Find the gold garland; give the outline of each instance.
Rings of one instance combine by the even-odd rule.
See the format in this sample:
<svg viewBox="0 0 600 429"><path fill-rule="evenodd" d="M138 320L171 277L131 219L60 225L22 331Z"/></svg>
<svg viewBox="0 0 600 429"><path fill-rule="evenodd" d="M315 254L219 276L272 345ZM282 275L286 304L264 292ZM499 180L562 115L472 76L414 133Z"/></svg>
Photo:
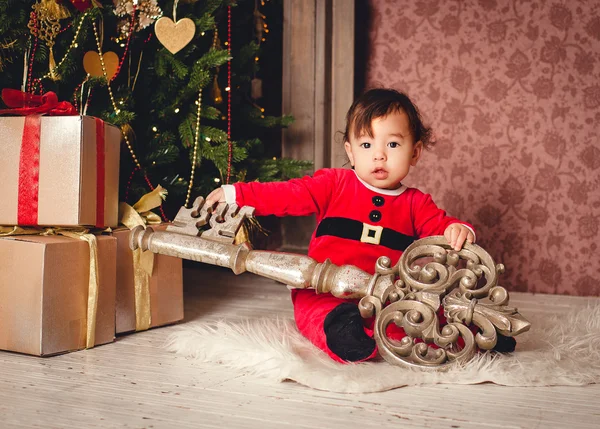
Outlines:
<svg viewBox="0 0 600 429"><path fill-rule="evenodd" d="M97 313L98 301L98 293L99 285L97 239L95 235L89 232L88 228L80 227L67 228L39 227L0 226L0 237L16 236L21 235L38 235L45 236L62 235L73 239L86 241L89 246L90 255L89 262L88 293L86 327L86 348L92 348L95 344L95 337Z"/></svg>
<svg viewBox="0 0 600 429"><path fill-rule="evenodd" d="M8 42L0 43L0 72L2 72L5 68L7 63L13 63L12 59L9 55L5 53L5 51L14 50L17 42L16 38L15 40L10 41Z"/></svg>
<svg viewBox="0 0 600 429"><path fill-rule="evenodd" d="M59 79L59 76L56 71L60 68L67 58L70 53L77 45L76 40L77 42L78 37L84 21L88 15L88 12L85 12L82 16L78 25L74 36L66 52L57 65L53 55L52 47L47 43L50 49L49 72L38 79L41 80L48 78L55 80ZM34 20L29 20L28 27L33 35L36 35L36 31ZM52 39L51 44L54 45L54 39ZM33 6L35 10L35 8L39 3ZM44 40L41 35L39 37Z"/></svg>
<svg viewBox="0 0 600 429"><path fill-rule="evenodd" d="M212 96L214 103L218 105L223 103L223 99L221 90L218 83L218 76L220 69L217 65L213 79ZM218 30L216 26L214 28L214 32L212 44L212 49L220 49L221 43L218 34Z"/></svg>
<svg viewBox="0 0 600 429"><path fill-rule="evenodd" d="M50 78L57 81L60 77L53 72L57 67L54 59L53 48L56 36L60 33L60 27L59 20L69 17L70 13L64 6L60 5L54 0L40 0L32 6L33 12L30 20L28 24L31 33L38 36L41 40L45 41L49 51L49 62ZM39 22L39 29L36 27Z"/></svg>
<svg viewBox="0 0 600 429"><path fill-rule="evenodd" d="M118 108L114 98L111 85L107 73L101 46L100 40L95 22L93 22L93 30L95 37L96 42L101 65L102 69L103 75L106 81L109 94L110 100L116 115L120 114L120 109ZM121 127L121 132L130 153L135 164L138 169L142 169L141 165L134 151L126 131L130 130L124 130L125 126Z"/></svg>
<svg viewBox="0 0 600 429"><path fill-rule="evenodd" d="M195 133L193 154L192 161L191 171L189 184L186 196L185 207L189 207L188 206L193 185L195 170L197 159L197 153L199 144L200 128L200 122L202 99L202 88L200 88L198 96L198 100L196 102L197 106L196 127Z"/></svg>

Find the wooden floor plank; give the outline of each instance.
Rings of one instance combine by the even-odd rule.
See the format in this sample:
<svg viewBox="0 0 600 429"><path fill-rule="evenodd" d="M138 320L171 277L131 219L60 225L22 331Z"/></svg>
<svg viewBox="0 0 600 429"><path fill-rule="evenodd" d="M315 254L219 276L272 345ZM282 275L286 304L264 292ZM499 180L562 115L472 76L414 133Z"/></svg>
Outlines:
<svg viewBox="0 0 600 429"><path fill-rule="evenodd" d="M121 337L114 343L79 352L48 358L38 358L0 351L0 428L106 428L115 427L138 428L345 428L351 427L462 428L597 428L600 420L600 386L532 388L512 388L487 384L471 386L441 385L403 388L374 394L341 394L314 390L291 382L274 384L267 380L237 375L218 365L201 363L164 351L164 342L177 325ZM235 276L227 270L197 265L188 265L185 271L186 321L271 317L290 318L292 314L289 292L284 285L249 274ZM563 297L514 293L511 297L511 304L518 307L524 315L537 312L556 314L599 302L599 298Z"/></svg>

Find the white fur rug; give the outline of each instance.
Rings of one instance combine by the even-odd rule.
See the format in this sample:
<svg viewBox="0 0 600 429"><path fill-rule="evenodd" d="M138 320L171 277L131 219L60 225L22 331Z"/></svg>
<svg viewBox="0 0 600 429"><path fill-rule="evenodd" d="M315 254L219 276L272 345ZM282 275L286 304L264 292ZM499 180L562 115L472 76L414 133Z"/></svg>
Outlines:
<svg viewBox="0 0 600 429"><path fill-rule="evenodd" d="M340 364L333 361L301 336L292 320L259 319L240 322L191 322L181 326L180 330L171 335L166 346L169 350L203 362L214 362L240 373L268 379L274 382L289 380L320 390L351 393L383 391L406 386L442 383L459 384L474 384L486 382L509 386L586 385L600 382L600 306L586 308L554 316L528 316L533 325L530 331L517 337L517 352L510 354L481 354L463 366L456 366L447 371L423 371L391 365L384 361L353 364Z"/></svg>

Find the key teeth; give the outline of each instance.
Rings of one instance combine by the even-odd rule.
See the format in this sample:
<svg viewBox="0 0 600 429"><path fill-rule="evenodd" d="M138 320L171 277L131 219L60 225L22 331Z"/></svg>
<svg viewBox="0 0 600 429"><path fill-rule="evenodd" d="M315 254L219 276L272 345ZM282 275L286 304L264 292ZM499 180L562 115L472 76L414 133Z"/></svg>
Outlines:
<svg viewBox="0 0 600 429"><path fill-rule="evenodd" d="M220 202L215 206L203 206L200 211L200 217L206 219L207 223L210 222L212 226L212 218L216 216L221 216L222 218L222 213L227 210L227 204Z"/></svg>
<svg viewBox="0 0 600 429"><path fill-rule="evenodd" d="M215 206L207 206L203 197L200 196L195 199L191 208L181 207L172 224L167 227L167 231L182 234L194 236L200 235L205 238L221 241L233 242L236 234L245 218L253 217L255 211L255 207L245 206L240 207L235 204L228 205L226 202L218 202ZM210 223L210 228L200 234L199 228L207 224Z"/></svg>
<svg viewBox="0 0 600 429"><path fill-rule="evenodd" d="M191 207L192 211L191 212L191 217L196 218L194 217L199 217L200 214L205 202L205 200L201 195L194 200L194 202Z"/></svg>
<svg viewBox="0 0 600 429"><path fill-rule="evenodd" d="M204 197L200 196L198 196L194 201L193 205L192 203L192 208L196 208L197 210L201 209L204 205L205 201Z"/></svg>
<svg viewBox="0 0 600 429"><path fill-rule="evenodd" d="M225 219L226 215L227 217L229 205L226 203L219 203L215 211L219 219Z"/></svg>
<svg viewBox="0 0 600 429"><path fill-rule="evenodd" d="M252 207L245 206L240 208L237 205L233 204L226 207L218 207L216 211L218 212L218 216L213 216L210 220L211 229L204 231L200 236L204 238L222 242L233 243L236 235L246 217L252 217L255 209ZM222 220L218 217L222 213ZM223 209L229 209L226 211Z"/></svg>
<svg viewBox="0 0 600 429"><path fill-rule="evenodd" d="M240 208L237 204L231 204L229 208L229 216L233 218L234 218L237 216L241 209Z"/></svg>
<svg viewBox="0 0 600 429"><path fill-rule="evenodd" d="M236 205L235 204L236 210L236 216L240 214L248 218L254 217L255 208L251 206L243 206L240 208Z"/></svg>
<svg viewBox="0 0 600 429"><path fill-rule="evenodd" d="M203 206L205 201L203 197L199 196L195 200L191 208L187 208L183 206L180 208L172 224L167 227L167 231L187 235L196 236L200 233L199 228L207 223L208 214L204 214Z"/></svg>
<svg viewBox="0 0 600 429"><path fill-rule="evenodd" d="M229 207L227 203L219 203L214 210L209 220L211 228L217 229L217 230L222 228L222 224L225 223L228 217L228 209Z"/></svg>

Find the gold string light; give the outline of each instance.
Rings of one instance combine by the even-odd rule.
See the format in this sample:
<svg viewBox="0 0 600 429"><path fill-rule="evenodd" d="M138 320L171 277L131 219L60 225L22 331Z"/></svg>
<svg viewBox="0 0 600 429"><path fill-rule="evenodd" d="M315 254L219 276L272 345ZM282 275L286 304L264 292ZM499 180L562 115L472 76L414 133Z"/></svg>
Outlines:
<svg viewBox="0 0 600 429"><path fill-rule="evenodd" d="M255 0L255 6L253 14L254 24L254 34L258 45L260 46L265 40L264 34L269 32L266 20L266 16L260 11L259 7L258 0ZM252 104L261 111L261 118L264 118L264 109L257 105L255 101L263 97L263 83L261 79L254 74L253 78L251 79L250 96L252 100ZM254 59L255 63L258 63L260 59L257 54ZM261 1L261 5L264 6L264 2Z"/></svg>
<svg viewBox="0 0 600 429"><path fill-rule="evenodd" d="M95 22L93 22L93 29L97 46L100 61L103 74L106 81L110 99L114 110L116 115L119 115L120 109L118 108L114 98L109 78L108 77L105 65L104 58L102 51L100 40ZM142 169L141 165L134 151L130 141L127 135L121 127L121 132L130 153L135 164L138 169Z"/></svg>
<svg viewBox="0 0 600 429"><path fill-rule="evenodd" d="M16 39L8 42L0 43L0 72L2 72L6 66L7 63L12 63L12 59L6 52L6 51L13 50L15 45L17 44L17 40Z"/></svg>
<svg viewBox="0 0 600 429"><path fill-rule="evenodd" d="M263 32L268 33L268 27L265 20L266 16L260 12L258 4L258 0L255 0L255 6L253 14L254 24L254 32L257 43L260 45L265 39L263 36ZM260 4L264 6L264 1Z"/></svg>
<svg viewBox="0 0 600 429"><path fill-rule="evenodd" d="M88 15L88 12L85 12L81 18L74 36L72 41L69 47L64 55L58 64L57 64L52 68L50 68L49 72L44 75L40 78L36 79L40 81L47 78L53 78L56 76L56 72L61 66L65 61L73 48L77 47L76 41L78 37L84 21Z"/></svg>
<svg viewBox="0 0 600 429"><path fill-rule="evenodd" d="M215 104L219 105L223 103L223 99L221 90L218 83L218 76L221 68L217 66L215 72L213 79L212 93L212 97ZM212 45L212 49L216 50L220 48L221 44L218 33L217 27L215 25L214 30Z"/></svg>
<svg viewBox="0 0 600 429"><path fill-rule="evenodd" d="M188 207L189 202L191 193L193 186L194 177L199 143L200 131L200 121L202 101L202 88L200 88L198 95L198 100L196 101L197 107L196 127L196 131L194 140L194 144L190 179L185 202L185 207Z"/></svg>
<svg viewBox="0 0 600 429"><path fill-rule="evenodd" d="M106 79L109 95L114 108L117 115L120 113L120 109L118 109L116 104L110 83L110 79L106 71L106 67L102 50L100 40L95 22L93 22L93 29L97 46L99 56L103 74L104 78Z"/></svg>

